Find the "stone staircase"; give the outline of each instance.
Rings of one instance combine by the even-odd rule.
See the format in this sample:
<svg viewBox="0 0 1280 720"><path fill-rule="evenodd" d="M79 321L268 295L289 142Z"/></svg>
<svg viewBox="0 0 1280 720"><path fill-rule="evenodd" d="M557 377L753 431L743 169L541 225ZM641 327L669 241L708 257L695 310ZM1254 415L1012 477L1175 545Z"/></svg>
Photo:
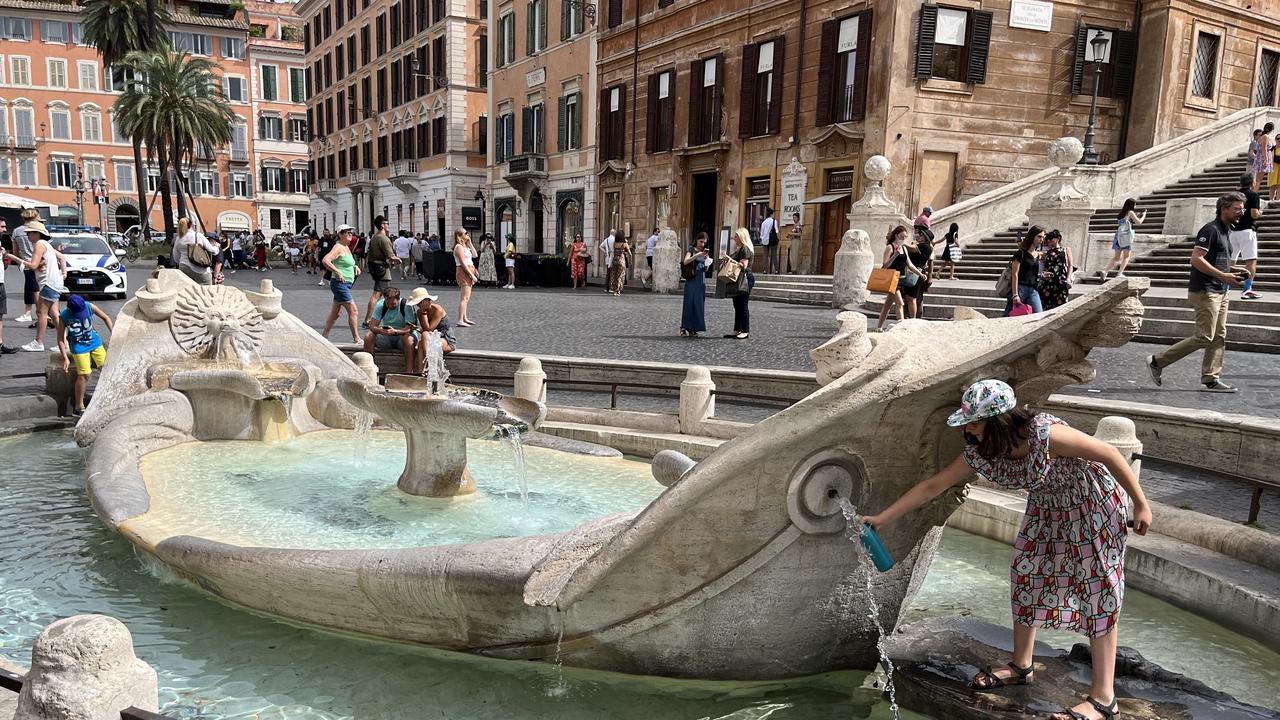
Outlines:
<svg viewBox="0 0 1280 720"><path fill-rule="evenodd" d="M1235 350L1255 352L1280 353L1280 298L1232 303L1228 327L1228 347ZM1141 331L1135 341L1168 344L1192 334L1195 321L1187 305L1185 291L1174 288L1152 288L1141 298L1146 310ZM950 320L957 305L971 307L991 318L1001 317L1006 301L995 297L989 282L968 280L944 281L937 281L926 296L925 319ZM870 317L878 316L884 296L875 294L863 307ZM1072 294L1076 296L1088 288L1077 285Z"/></svg>

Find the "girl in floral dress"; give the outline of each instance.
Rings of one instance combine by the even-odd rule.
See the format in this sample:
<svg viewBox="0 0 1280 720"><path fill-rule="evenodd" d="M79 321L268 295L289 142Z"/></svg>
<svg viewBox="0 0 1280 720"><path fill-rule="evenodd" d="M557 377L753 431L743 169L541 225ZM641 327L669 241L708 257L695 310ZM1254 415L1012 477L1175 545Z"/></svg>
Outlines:
<svg viewBox="0 0 1280 720"><path fill-rule="evenodd" d="M1044 243L1045 249L1041 259L1043 271L1038 279L1037 288L1040 295L1043 309L1047 311L1068 302L1072 279L1073 262L1069 248L1063 246L1061 232L1055 229L1046 234Z"/></svg>
<svg viewBox="0 0 1280 720"><path fill-rule="evenodd" d="M1000 380L983 380L965 390L961 407L949 418L948 425L965 428L966 449L943 470L912 488L888 508L862 520L878 529L921 506L951 487L968 481L971 470L1004 488L1029 491L1026 513L1014 546L1011 574L1014 649L1012 661L1000 669L985 668L973 678L972 687L987 691L1010 684L1030 684L1034 674L1033 653L1036 627L1076 631L1089 637L1092 656L1092 691L1084 702L1052 716L1053 720L1110 720L1119 712L1113 686L1118 620L1124 592L1124 553L1126 538L1126 495L1132 502L1132 525L1137 534L1145 534L1151 523L1151 512L1137 479L1118 449L1072 428L1055 417L1018 408L1012 388Z"/></svg>

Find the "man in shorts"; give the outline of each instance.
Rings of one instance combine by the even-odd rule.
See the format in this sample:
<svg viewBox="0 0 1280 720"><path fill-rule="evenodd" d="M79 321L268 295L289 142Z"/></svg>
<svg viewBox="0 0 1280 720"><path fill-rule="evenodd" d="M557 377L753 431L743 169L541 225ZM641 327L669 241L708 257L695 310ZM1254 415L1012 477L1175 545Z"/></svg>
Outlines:
<svg viewBox="0 0 1280 720"><path fill-rule="evenodd" d="M407 274L410 269L411 250L414 243L413 239L409 235L407 231L401 230L396 238L393 242L393 249L395 255L399 261L400 272L402 280L407 279Z"/></svg>
<svg viewBox="0 0 1280 720"><path fill-rule="evenodd" d="M411 374L415 373L417 336L416 326L412 322L414 315L412 308L407 307L398 288L389 285L384 291L380 300L375 304L372 315L367 322L368 331L364 337L363 351L372 354L376 350L402 350L405 358L405 373Z"/></svg>
<svg viewBox="0 0 1280 720"><path fill-rule="evenodd" d="M101 339L92 325L93 315L99 316L109 332L113 327L111 318L97 306L86 302L80 295L72 294L67 301L66 306L58 316L57 329L58 344L62 355L64 371L68 371L73 363L75 367L73 415L83 415L85 407L85 393L88 379L94 366L102 369L106 358L106 351Z"/></svg>
<svg viewBox="0 0 1280 720"><path fill-rule="evenodd" d="M365 322L367 323L375 305L382 296L383 291L390 286L392 266L400 264L401 260L397 257L388 233L388 220L379 214L374 220L375 231L367 246L367 270L374 283L374 289L366 309Z"/></svg>
<svg viewBox="0 0 1280 720"><path fill-rule="evenodd" d="M1256 230L1256 222L1262 215L1260 199L1257 190L1257 179L1251 171L1240 175L1240 193L1245 196L1244 214L1234 226L1229 236L1232 264L1241 259L1249 274L1244 281L1241 299L1246 300L1260 299L1262 295L1252 290L1257 263L1258 251L1258 242Z"/></svg>
<svg viewBox="0 0 1280 720"><path fill-rule="evenodd" d="M4 281L4 266L0 264L0 355L14 354L19 351L15 348L11 348L3 344L3 323L4 317L7 313L7 296ZM5 262L0 258L0 263Z"/></svg>

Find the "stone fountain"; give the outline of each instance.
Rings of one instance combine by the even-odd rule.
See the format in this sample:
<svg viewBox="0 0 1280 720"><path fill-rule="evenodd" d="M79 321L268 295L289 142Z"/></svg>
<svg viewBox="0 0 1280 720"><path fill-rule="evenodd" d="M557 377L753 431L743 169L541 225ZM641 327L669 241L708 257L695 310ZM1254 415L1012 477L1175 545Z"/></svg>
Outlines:
<svg viewBox="0 0 1280 720"><path fill-rule="evenodd" d="M166 271L122 309L97 397L75 432L88 447L87 486L99 518L146 554L204 590L238 606L305 625L501 658L545 661L638 674L746 680L793 677L843 668L872 668L879 658L872 600L884 628L893 628L925 577L947 518L963 499L963 493L947 494L887 529L882 538L898 563L867 587L852 576L861 556L845 537L840 498L860 508L880 508L954 458L962 440L944 423L964 388L978 377L1010 381L1022 401L1033 406L1064 385L1090 380L1089 349L1122 345L1141 325L1143 278L1117 278L1053 312L1025 317L943 323L909 320L869 339L854 316L841 317L842 332L815 355L824 385L796 404L746 430L695 465L665 475L670 486L643 509L596 518L567 531L417 547L330 549L254 541L219 542L179 528L184 517L155 516L153 506L205 523L218 521L180 503L152 502L143 456L231 428L207 419L209 396L166 366L230 361L193 355L171 317L194 292L206 300L202 336L223 353L251 340L265 368L251 368L237 355L237 371L252 376L265 394L275 389L259 375L274 362L294 360L310 391L293 398L290 425L300 433L352 427L362 407L404 428L411 446L401 486L411 492L451 494L467 490L464 438L482 436L508 421L533 426L541 420L542 406L501 399L475 403L394 375L384 387L286 311L267 316L272 294L197 290L180 273ZM220 385L222 395L256 398L260 390L246 380ZM424 513L457 508L403 497L398 502ZM335 498L325 507L348 522L359 520ZM226 339L229 307L239 328ZM236 422L250 423L250 413L235 409Z"/></svg>
<svg viewBox="0 0 1280 720"><path fill-rule="evenodd" d="M403 429L407 446L405 467L397 486L408 494L433 497L450 497L475 493L475 483L467 467L466 440L528 432L539 426L547 413L543 404L505 396L486 390L447 385L441 388L426 378L403 375L388 375L384 387L348 379L339 380L338 389L343 398L358 408L386 420Z"/></svg>

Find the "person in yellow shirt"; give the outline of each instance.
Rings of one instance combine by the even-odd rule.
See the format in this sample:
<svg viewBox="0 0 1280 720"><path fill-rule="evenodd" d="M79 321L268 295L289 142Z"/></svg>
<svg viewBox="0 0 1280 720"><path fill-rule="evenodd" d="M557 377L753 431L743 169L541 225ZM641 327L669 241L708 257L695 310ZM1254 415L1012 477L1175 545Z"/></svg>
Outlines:
<svg viewBox="0 0 1280 720"><path fill-rule="evenodd" d="M508 234L507 239L508 241L504 255L507 279L507 283L502 287L505 289L515 289L516 285L516 270L515 268L517 253L516 245L512 236Z"/></svg>

